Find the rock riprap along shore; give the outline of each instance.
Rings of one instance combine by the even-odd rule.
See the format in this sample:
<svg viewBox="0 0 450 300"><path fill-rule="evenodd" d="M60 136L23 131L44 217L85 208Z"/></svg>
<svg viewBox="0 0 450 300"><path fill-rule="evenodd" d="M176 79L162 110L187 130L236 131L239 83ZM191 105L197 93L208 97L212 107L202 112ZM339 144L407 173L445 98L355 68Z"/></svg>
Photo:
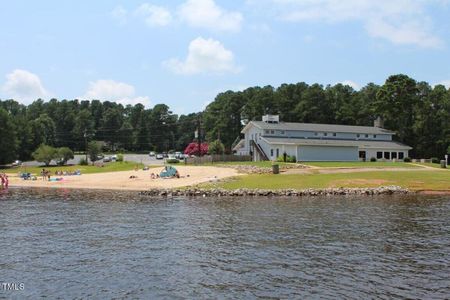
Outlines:
<svg viewBox="0 0 450 300"><path fill-rule="evenodd" d="M239 173L250 174L268 174L272 173L272 168L270 167L261 167L250 165L220 165L220 167L223 167L236 169ZM307 166L300 164L294 164L290 165L280 165L280 170L295 169L301 169L308 168Z"/></svg>
<svg viewBox="0 0 450 300"><path fill-rule="evenodd" d="M408 189L405 189L398 186L382 186L384 187L370 188L337 188L315 189L305 189L301 190L287 189L276 190L258 189L241 189L229 190L216 188L208 189L197 188L179 189L153 189L146 191L141 191L140 195L159 197L173 197L177 196L198 197L236 197L253 196L258 197L262 196L267 197L291 197L314 196L352 195L382 195L405 194L411 193Z"/></svg>

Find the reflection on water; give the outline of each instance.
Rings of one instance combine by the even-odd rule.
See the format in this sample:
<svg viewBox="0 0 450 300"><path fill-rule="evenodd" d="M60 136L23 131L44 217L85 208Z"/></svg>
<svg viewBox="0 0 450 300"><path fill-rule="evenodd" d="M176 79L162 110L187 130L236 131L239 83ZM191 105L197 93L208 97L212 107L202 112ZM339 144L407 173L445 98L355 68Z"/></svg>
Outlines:
<svg viewBox="0 0 450 300"><path fill-rule="evenodd" d="M132 193L59 190L38 191L16 189L0 195L0 282L24 282L25 290L16 292L0 291L0 297L101 298L243 298L265 297L286 298L364 298L376 296L384 298L447 298L450 294L450 200L449 196L339 197L290 199L276 198L216 199L200 198L153 199Z"/></svg>

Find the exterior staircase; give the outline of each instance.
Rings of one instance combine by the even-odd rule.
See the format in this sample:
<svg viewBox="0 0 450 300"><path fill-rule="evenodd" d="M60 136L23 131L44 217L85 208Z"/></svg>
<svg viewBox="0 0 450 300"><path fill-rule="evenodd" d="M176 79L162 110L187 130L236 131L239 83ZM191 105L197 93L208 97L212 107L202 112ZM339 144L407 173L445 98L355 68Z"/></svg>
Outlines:
<svg viewBox="0 0 450 300"><path fill-rule="evenodd" d="M266 161L270 160L269 159L263 150L260 145L253 140L251 140L251 144L253 147L259 154L261 158L261 160Z"/></svg>

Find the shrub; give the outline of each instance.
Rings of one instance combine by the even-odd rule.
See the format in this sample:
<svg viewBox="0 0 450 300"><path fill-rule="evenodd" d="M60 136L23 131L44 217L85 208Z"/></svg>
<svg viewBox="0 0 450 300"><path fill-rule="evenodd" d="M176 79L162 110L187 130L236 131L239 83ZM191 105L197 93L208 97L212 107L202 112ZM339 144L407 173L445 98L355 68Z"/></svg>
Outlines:
<svg viewBox="0 0 450 300"><path fill-rule="evenodd" d="M297 156L292 156L286 155L286 162L292 163L296 163L297 162L296 157ZM282 156L278 156L280 157L277 157L276 161L279 162L284 162L284 157Z"/></svg>
<svg viewBox="0 0 450 300"><path fill-rule="evenodd" d="M411 158L407 157L405 157L404 160L404 162L411 162Z"/></svg>
<svg viewBox="0 0 450 300"><path fill-rule="evenodd" d="M184 154L193 155L199 155L198 143L196 142L191 142L186 148L184 151ZM208 153L208 144L206 143L202 143L200 146L200 155L204 155Z"/></svg>
<svg viewBox="0 0 450 300"><path fill-rule="evenodd" d="M177 159L168 159L167 158L166 163L174 164L179 163L179 160Z"/></svg>
<svg viewBox="0 0 450 300"><path fill-rule="evenodd" d="M79 165L84 165L82 166L88 165L88 161L84 158L81 158L79 162Z"/></svg>
<svg viewBox="0 0 450 300"><path fill-rule="evenodd" d="M370 160L370 162L375 162L378 160L374 157L371 157Z"/></svg>
<svg viewBox="0 0 450 300"><path fill-rule="evenodd" d="M432 157L431 160L432 163L440 163L439 159L436 157Z"/></svg>
<svg viewBox="0 0 450 300"><path fill-rule="evenodd" d="M123 162L124 160L124 155L122 154L118 154L117 157L117 162Z"/></svg>

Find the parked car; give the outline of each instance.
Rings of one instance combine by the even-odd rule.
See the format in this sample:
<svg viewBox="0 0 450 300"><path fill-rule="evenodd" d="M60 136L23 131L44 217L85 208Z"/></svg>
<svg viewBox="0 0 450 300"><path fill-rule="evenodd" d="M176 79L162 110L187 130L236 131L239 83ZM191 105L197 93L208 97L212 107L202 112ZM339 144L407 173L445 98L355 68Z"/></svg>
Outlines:
<svg viewBox="0 0 450 300"><path fill-rule="evenodd" d="M167 152L163 152L162 154L164 158L168 158L168 153Z"/></svg>
<svg viewBox="0 0 450 300"><path fill-rule="evenodd" d="M22 165L22 161L18 160L15 160L12 164L13 167L17 167Z"/></svg>
<svg viewBox="0 0 450 300"><path fill-rule="evenodd" d="M183 158L183 154L180 152L175 152L175 157L178 159L182 159Z"/></svg>
<svg viewBox="0 0 450 300"><path fill-rule="evenodd" d="M117 155L112 155L111 158L112 161L117 161Z"/></svg>
<svg viewBox="0 0 450 300"><path fill-rule="evenodd" d="M157 154L153 151L151 151L149 154L150 157L153 157Z"/></svg>
<svg viewBox="0 0 450 300"><path fill-rule="evenodd" d="M171 159L178 159L178 156L177 158L175 154L168 154L168 157L166 158Z"/></svg>
<svg viewBox="0 0 450 300"><path fill-rule="evenodd" d="M112 158L111 160L111 157L107 156L103 158L103 162L111 162Z"/></svg>
<svg viewBox="0 0 450 300"><path fill-rule="evenodd" d="M104 158L104 155L102 154L100 154L97 156L97 160L100 160Z"/></svg>
<svg viewBox="0 0 450 300"><path fill-rule="evenodd" d="M161 154L156 154L156 159L158 159L159 160L164 158L165 157Z"/></svg>

